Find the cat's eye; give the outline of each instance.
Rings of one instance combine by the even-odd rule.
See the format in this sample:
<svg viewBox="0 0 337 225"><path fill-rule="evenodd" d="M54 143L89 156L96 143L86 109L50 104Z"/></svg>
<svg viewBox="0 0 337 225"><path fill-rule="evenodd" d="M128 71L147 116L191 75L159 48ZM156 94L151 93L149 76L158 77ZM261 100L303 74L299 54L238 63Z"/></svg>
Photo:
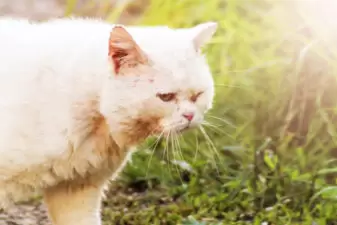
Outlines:
<svg viewBox="0 0 337 225"><path fill-rule="evenodd" d="M176 93L161 93L163 94L158 93L157 96L157 97L161 99L162 101L167 102L174 100L176 97Z"/></svg>
<svg viewBox="0 0 337 225"><path fill-rule="evenodd" d="M199 92L195 94L190 97L190 99L192 102L196 102L198 98L199 98L202 93L203 95L203 92Z"/></svg>

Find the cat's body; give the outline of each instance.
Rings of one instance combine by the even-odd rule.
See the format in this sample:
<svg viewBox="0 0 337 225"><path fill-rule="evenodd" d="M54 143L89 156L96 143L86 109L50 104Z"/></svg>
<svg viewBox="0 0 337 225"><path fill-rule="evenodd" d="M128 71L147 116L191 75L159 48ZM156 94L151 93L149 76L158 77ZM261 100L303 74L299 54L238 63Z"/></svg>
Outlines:
<svg viewBox="0 0 337 225"><path fill-rule="evenodd" d="M29 197L35 192L43 192L51 218L56 225L95 225L100 224L99 211L102 192L106 183L117 175L131 154L131 148L152 134L161 134L172 129L179 130L185 129L187 117L188 126L200 123L203 114L210 106L213 95L213 84L207 65L197 52L199 47L213 35L214 23L207 24L191 29L172 30L167 28L125 28L93 20L74 19L70 20L57 20L39 24L31 24L24 20L1 19L0 24L0 205L4 207L13 202ZM202 99L190 101L190 96ZM168 99L173 94L174 99Z"/></svg>

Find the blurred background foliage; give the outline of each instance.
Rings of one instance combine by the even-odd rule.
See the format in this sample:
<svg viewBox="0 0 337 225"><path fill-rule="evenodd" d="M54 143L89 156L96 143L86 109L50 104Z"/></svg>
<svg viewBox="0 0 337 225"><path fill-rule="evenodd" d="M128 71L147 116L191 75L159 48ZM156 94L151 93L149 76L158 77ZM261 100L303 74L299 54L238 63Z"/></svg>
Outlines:
<svg viewBox="0 0 337 225"><path fill-rule="evenodd" d="M186 225L255 224L337 224L336 183L337 164L336 107L337 94L336 77L336 24L333 19L337 12L337 5L334 0L140 0L128 1L58 0L65 5L64 16L87 16L104 18L110 22L132 25L167 25L173 27L188 27L210 20L219 22L219 29L209 45L204 49L213 72L216 85L216 96L213 109L208 114L203 129L195 130L170 140L148 140L135 155L117 182L113 184L104 205L103 216L105 225L114 224L182 224Z"/></svg>

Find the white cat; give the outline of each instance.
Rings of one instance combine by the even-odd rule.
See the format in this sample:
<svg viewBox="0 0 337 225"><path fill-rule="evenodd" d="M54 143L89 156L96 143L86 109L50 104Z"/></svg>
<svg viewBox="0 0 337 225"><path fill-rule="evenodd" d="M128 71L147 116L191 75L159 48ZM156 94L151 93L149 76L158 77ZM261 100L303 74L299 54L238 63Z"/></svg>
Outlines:
<svg viewBox="0 0 337 225"><path fill-rule="evenodd" d="M172 29L165 27L126 27L89 19L59 19L41 23L33 23L23 20L4 19L0 19L0 206L5 207L14 202L31 196L42 191L52 222L57 225L100 225L100 207L103 190L109 180L113 179L123 167L132 151L130 149L146 138L152 135L166 135L171 131L181 131L198 125L202 122L204 113L211 107L213 96L213 80L207 64L199 49L210 39L216 30L217 24L213 22L204 23L189 29Z"/></svg>

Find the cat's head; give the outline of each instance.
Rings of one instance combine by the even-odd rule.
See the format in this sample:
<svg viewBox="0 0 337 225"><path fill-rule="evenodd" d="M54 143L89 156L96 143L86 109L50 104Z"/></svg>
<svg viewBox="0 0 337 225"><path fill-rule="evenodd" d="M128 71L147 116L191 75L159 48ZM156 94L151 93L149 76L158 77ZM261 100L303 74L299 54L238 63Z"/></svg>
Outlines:
<svg viewBox="0 0 337 225"><path fill-rule="evenodd" d="M186 29L172 29L164 27L144 28L125 28L121 26L114 27L110 35L109 46L109 60L112 66L112 74L103 91L101 109L103 113L108 120L112 128L129 135L130 141L145 138L153 134L158 135L162 134L166 135L171 132L178 132L201 124L205 113L211 108L214 92L213 79L208 65L204 57L201 53L201 49L211 38L217 29L217 23L209 22Z"/></svg>

